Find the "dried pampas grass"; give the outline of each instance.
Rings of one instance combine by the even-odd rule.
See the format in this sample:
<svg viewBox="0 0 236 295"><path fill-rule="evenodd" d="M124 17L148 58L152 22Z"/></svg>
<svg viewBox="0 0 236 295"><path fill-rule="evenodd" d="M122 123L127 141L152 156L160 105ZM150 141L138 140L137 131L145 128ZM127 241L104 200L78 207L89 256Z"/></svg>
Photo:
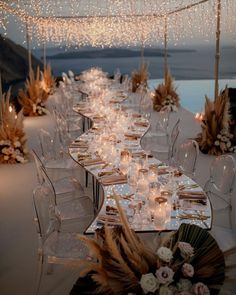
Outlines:
<svg viewBox="0 0 236 295"><path fill-rule="evenodd" d="M40 116L46 114L45 102L46 102L48 95L42 88L40 77L40 70L38 66L36 73L35 75L32 69L29 74L29 78L26 81L25 86L25 90L20 90L18 94L18 100L23 109L23 112L25 116Z"/></svg>
<svg viewBox="0 0 236 295"><path fill-rule="evenodd" d="M135 70L132 74L132 92L136 92L140 85L143 85L146 89L147 87L147 81L149 76L148 69L148 65L145 63L141 63L140 68L139 70Z"/></svg>
<svg viewBox="0 0 236 295"><path fill-rule="evenodd" d="M41 86L44 91L48 94L53 94L55 87L56 86L54 77L53 77L51 68L50 64L47 64L42 73L41 72L42 77Z"/></svg>
<svg viewBox="0 0 236 295"><path fill-rule="evenodd" d="M0 164L8 164L23 163L27 161L27 154L28 152L26 146L26 138L25 134L23 130L23 113L22 111L16 114L15 109L10 104L10 89L7 93L3 95L0 106L0 113L1 111L0 120Z"/></svg>
<svg viewBox="0 0 236 295"><path fill-rule="evenodd" d="M196 140L198 141L201 152L207 153L211 155L218 155L229 152L235 152L236 148L232 146L231 140L234 136L229 133L229 119L230 121L229 106L230 108L227 86L224 91L222 91L215 101L211 101L206 95L205 108L205 112L203 120L201 125L202 131L198 136Z"/></svg>
<svg viewBox="0 0 236 295"><path fill-rule="evenodd" d="M164 84L160 84L155 90L155 92L153 98L153 106L154 110L159 111L164 110L173 111L177 111L177 109L180 105L180 102L178 94L176 92L176 87L174 87L174 81L169 70L169 68L165 77L165 81Z"/></svg>

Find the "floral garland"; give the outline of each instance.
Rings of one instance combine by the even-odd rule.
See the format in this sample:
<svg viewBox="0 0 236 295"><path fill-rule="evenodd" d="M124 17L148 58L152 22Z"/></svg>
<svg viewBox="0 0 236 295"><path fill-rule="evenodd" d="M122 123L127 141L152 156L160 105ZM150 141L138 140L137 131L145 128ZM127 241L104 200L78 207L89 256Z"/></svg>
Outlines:
<svg viewBox="0 0 236 295"><path fill-rule="evenodd" d="M164 84L160 84L155 90L153 98L153 106L154 110L158 111L177 111L179 106L180 106L178 93L177 95L176 90L176 89L173 84L173 79L169 70L168 70L166 75Z"/></svg>
<svg viewBox="0 0 236 295"><path fill-rule="evenodd" d="M231 249L223 253L219 248L216 242L209 232L193 224L182 224L177 232L171 233L165 237L158 236L154 245L148 247L130 228L126 217L119 203L118 195L114 195L122 226L112 228L107 226L97 231L94 239L83 236L79 237L86 244L89 249L93 259L79 262L79 266L82 267L81 277L77 282L70 294L76 294L85 295L88 287L91 294L109 294L119 295L126 294L133 295L137 294L186 295L201 295L218 294L225 280L226 267L226 262L228 257L236 252L236 248ZM81 287L86 279L90 282L83 294Z"/></svg>
<svg viewBox="0 0 236 295"><path fill-rule="evenodd" d="M31 69L29 76L25 84L25 90L20 89L18 96L18 100L23 109L23 112L25 116L41 116L47 114L47 111L45 105L46 101L48 97L48 93L42 88L42 83L40 80L40 72L39 67L37 68L36 77Z"/></svg>
<svg viewBox="0 0 236 295"><path fill-rule="evenodd" d="M226 153L236 153L236 146L232 145L235 140L234 136L230 133L229 124L230 120L228 91L227 86L224 91L222 91L215 101L211 101L206 95L205 109L205 113L201 125L202 130L196 139L198 141L200 150L204 153L207 153L213 155L220 155Z"/></svg>
<svg viewBox="0 0 236 295"><path fill-rule="evenodd" d="M10 106L9 100L10 98L10 90L8 93L3 95L1 106L0 125L0 164L8 164L23 163L27 162L27 157L28 151L26 147L26 138L25 134L23 130L23 115L22 111L16 115L14 108Z"/></svg>

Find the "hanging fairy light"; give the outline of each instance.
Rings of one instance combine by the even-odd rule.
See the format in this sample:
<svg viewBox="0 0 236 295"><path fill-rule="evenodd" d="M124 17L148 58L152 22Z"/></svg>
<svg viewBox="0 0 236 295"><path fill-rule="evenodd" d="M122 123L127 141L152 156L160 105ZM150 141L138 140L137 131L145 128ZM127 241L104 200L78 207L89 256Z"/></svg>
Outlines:
<svg viewBox="0 0 236 295"><path fill-rule="evenodd" d="M182 0L178 1L172 0L106 0L102 1L92 0L70 0L66 1L58 0L0 0L0 10L4 16L0 21L0 26L7 31L7 23L9 15L15 15L22 23L23 27L27 22L34 33L34 37L42 43L49 41L59 45L61 44L81 46L89 45L96 46L118 46L122 45L131 46L138 45L142 42L144 46L156 44L161 39L164 34L164 19L168 17L168 38L177 44L185 42L190 38L200 37L204 40L208 40L214 36L215 20L216 12L214 8L215 0ZM222 15L224 14L222 25L222 31L229 32L235 35L236 15L236 0L222 0Z"/></svg>

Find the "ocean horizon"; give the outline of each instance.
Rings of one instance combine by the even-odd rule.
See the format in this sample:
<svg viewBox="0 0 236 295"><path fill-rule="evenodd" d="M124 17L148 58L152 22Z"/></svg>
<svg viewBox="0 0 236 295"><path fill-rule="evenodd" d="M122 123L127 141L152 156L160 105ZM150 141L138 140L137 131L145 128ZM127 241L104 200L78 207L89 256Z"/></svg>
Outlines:
<svg viewBox="0 0 236 295"><path fill-rule="evenodd" d="M194 51L184 52L171 52L168 62L172 75L175 80L175 84L183 107L194 113L204 111L205 95L212 99L214 98L214 48L210 47L198 48ZM111 76L118 67L121 73L131 75L132 72L140 66L140 57L104 58L79 58L57 59L51 59L48 57L47 61L51 64L53 72L55 76L61 76L61 73L70 70L78 74L91 67L100 67ZM224 89L226 85L229 87L236 88L236 46L221 47L221 52L219 76L219 90ZM148 64L149 76L149 89L154 89L158 84L163 82L163 74L164 70L163 63L163 57L159 56L155 57L143 57ZM64 52L59 48L50 48L47 53L49 55L55 55ZM42 50L37 50L35 55L40 58L42 54Z"/></svg>

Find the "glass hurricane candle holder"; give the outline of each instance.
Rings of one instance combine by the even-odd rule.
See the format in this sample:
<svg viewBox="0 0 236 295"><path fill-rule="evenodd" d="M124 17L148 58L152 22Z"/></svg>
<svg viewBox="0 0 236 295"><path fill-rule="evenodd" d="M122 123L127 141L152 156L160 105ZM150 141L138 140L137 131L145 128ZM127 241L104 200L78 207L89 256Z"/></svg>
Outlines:
<svg viewBox="0 0 236 295"><path fill-rule="evenodd" d="M125 175L127 174L129 166L131 159L131 155L129 151L127 150L123 150L122 152L121 150L120 159L120 165L119 167L121 172Z"/></svg>
<svg viewBox="0 0 236 295"><path fill-rule="evenodd" d="M141 194L146 195L148 192L149 188L148 173L148 169L142 169L144 168L140 169L139 170L138 174L137 191Z"/></svg>
<svg viewBox="0 0 236 295"><path fill-rule="evenodd" d="M162 229L165 224L166 220L166 209L167 199L162 197L157 197L155 200L155 208L153 216L153 220L154 224L157 229Z"/></svg>

